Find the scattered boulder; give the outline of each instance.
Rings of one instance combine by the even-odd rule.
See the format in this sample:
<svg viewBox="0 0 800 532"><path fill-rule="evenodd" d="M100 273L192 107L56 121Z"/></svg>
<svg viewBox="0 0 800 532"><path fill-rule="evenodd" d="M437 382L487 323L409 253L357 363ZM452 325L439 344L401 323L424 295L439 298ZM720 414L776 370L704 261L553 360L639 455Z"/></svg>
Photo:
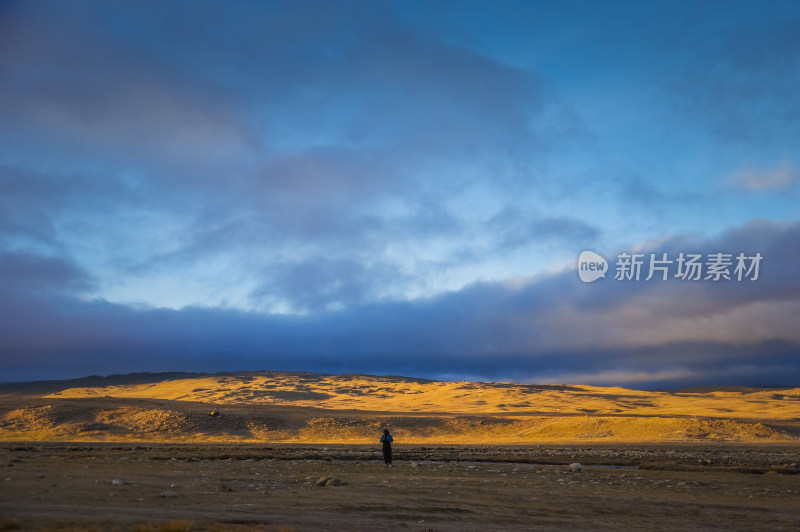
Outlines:
<svg viewBox="0 0 800 532"><path fill-rule="evenodd" d="M583 468L583 465L577 462L576 462L569 465L569 471L574 473L575 472L581 472Z"/></svg>
<svg viewBox="0 0 800 532"><path fill-rule="evenodd" d="M215 411L211 411L209 414L210 417L220 417L221 414L218 411L214 410Z"/></svg>
<svg viewBox="0 0 800 532"><path fill-rule="evenodd" d="M169 490L162 492L160 496L162 498L176 498L178 497L178 493L174 491L170 490Z"/></svg>
<svg viewBox="0 0 800 532"><path fill-rule="evenodd" d="M318 479L314 484L315 487L320 487L339 486L346 485L346 483L340 479L330 476L323 476Z"/></svg>
<svg viewBox="0 0 800 532"><path fill-rule="evenodd" d="M128 483L123 479L119 478L121 479L115 479L111 481L112 485L120 486L125 485Z"/></svg>

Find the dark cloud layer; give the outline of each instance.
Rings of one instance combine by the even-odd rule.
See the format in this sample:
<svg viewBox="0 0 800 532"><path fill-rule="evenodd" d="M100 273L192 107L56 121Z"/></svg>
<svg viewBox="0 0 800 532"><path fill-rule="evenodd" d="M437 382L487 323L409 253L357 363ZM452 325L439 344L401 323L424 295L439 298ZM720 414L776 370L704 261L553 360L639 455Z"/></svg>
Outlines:
<svg viewBox="0 0 800 532"><path fill-rule="evenodd" d="M608 278L593 284L581 284L574 269L518 283L478 283L455 292L421 300L357 305L339 311L323 311L307 315L275 315L210 308L160 309L134 309L101 301L83 301L72 296L85 283L85 276L60 260L34 262L30 257L6 254L2 263L5 319L1 327L5 348L17 355L6 360L6 379L81 375L91 373L180 370L209 371L262 368L335 372L400 373L443 378L509 379L538 382L587 382L655 387L700 384L797 384L800 339L795 322L800 306L800 287L796 274L800 236L800 226L755 222L709 241L674 240L681 245L655 247L652 252L723 250L761 253L765 257L757 282L618 281ZM60 288L35 295L8 281L20 267L41 286Z"/></svg>

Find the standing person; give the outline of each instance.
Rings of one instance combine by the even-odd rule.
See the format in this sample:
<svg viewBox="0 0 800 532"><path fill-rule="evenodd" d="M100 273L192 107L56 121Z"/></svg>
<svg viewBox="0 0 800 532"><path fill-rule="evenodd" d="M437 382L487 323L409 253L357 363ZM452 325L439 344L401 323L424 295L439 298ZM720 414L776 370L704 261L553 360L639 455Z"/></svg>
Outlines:
<svg viewBox="0 0 800 532"><path fill-rule="evenodd" d="M383 434L380 438L380 442L382 443L382 449L385 465L386 467L391 466L392 462L392 452L391 443L393 442L393 438L388 429L384 429Z"/></svg>

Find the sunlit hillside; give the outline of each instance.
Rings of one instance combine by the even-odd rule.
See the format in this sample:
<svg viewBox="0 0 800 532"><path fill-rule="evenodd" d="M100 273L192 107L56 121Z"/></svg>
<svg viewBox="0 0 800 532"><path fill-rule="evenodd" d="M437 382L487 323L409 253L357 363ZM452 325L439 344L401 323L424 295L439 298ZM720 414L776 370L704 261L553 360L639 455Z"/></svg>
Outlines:
<svg viewBox="0 0 800 532"><path fill-rule="evenodd" d="M796 441L800 435L800 389L724 389L713 391L651 391L571 385L526 385L507 383L445 382L399 377L269 372L250 372L230 374L143 374L88 378L72 381L7 385L0 387L0 439L228 441L323 442L372 442L382 427L391 426L399 440L411 442L506 443L585 441L729 441L733 442Z"/></svg>
<svg viewBox="0 0 800 532"><path fill-rule="evenodd" d="M359 375L326 375L306 373L255 372L201 376L137 384L102 386L99 378L98 385L66 389L45 396L51 398L85 398L89 397L150 398L223 404L235 403L289 405L329 409L379 412L483 414L533 414L564 415L577 414L643 416L695 416L763 420L792 420L800 417L800 388L775 390L691 392L655 392L613 387L598 387L574 385L526 385L506 383L446 382L396 377L383 377Z"/></svg>

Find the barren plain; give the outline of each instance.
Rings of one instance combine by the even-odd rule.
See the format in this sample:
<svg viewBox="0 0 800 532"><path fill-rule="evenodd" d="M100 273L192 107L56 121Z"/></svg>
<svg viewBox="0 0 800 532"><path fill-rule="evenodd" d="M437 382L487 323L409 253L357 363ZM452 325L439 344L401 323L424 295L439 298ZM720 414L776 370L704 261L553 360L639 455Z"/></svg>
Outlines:
<svg viewBox="0 0 800 532"><path fill-rule="evenodd" d="M702 389L660 392L581 386L541 386L499 383L442 382L396 377L267 372L225 374L135 374L64 381L0 385L0 530L367 530L400 528L411 530L798 530L800 526L800 389ZM377 442L382 427L390 428L396 440L394 466L384 467ZM581 471L570 472L569 463L582 463Z"/></svg>

